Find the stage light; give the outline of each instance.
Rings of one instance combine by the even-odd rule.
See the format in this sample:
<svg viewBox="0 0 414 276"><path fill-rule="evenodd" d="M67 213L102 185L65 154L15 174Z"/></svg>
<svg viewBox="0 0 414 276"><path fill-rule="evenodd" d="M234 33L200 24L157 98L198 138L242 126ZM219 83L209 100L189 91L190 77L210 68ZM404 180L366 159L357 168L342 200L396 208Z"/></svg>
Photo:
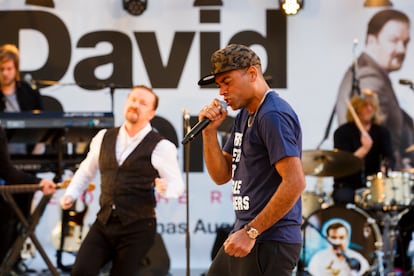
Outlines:
<svg viewBox="0 0 414 276"><path fill-rule="evenodd" d="M29 5L33 5L47 7L53 8L55 7L54 2L53 0L26 0L25 4Z"/></svg>
<svg viewBox="0 0 414 276"><path fill-rule="evenodd" d="M303 8L304 0L279 0L279 6L282 11L287 15L293 15L297 14L298 11Z"/></svg>
<svg viewBox="0 0 414 276"><path fill-rule="evenodd" d="M147 0L123 0L123 6L126 11L132 15L136 16L140 15L146 10L147 4Z"/></svg>
<svg viewBox="0 0 414 276"><path fill-rule="evenodd" d="M364 5L366 7L372 7L387 6L391 6L393 5L391 1L387 0L365 0Z"/></svg>

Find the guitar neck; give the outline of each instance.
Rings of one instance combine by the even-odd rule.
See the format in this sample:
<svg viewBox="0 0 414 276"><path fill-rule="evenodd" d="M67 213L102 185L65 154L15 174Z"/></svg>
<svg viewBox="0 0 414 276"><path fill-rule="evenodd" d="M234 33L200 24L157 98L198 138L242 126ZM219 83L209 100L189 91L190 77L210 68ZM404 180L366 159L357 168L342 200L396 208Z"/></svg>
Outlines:
<svg viewBox="0 0 414 276"><path fill-rule="evenodd" d="M42 187L37 184L18 184L14 185L0 185L0 192L6 192L14 194L15 193L27 193L34 192L38 190L41 190Z"/></svg>
<svg viewBox="0 0 414 276"><path fill-rule="evenodd" d="M39 190L42 190L42 187L38 184L14 184L12 185L0 185L0 193L2 192L6 192L14 194L17 193L28 193L35 192ZM59 183L56 184L56 189L66 188L68 184L69 181L64 180L66 181Z"/></svg>
<svg viewBox="0 0 414 276"><path fill-rule="evenodd" d="M14 194L15 193L27 193L34 192L38 190L41 190L43 188L38 184L14 184L12 185L0 185L0 193L2 192L6 192ZM70 180L63 180L65 181L56 184L56 189L63 189L67 188L70 182ZM87 189L88 193L94 190L96 186L92 183L90 183Z"/></svg>

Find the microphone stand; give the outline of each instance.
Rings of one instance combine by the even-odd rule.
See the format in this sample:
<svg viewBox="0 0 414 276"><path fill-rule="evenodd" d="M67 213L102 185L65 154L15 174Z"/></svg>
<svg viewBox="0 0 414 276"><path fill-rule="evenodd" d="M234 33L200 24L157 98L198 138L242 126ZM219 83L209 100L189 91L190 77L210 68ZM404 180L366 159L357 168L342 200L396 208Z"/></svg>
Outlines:
<svg viewBox="0 0 414 276"><path fill-rule="evenodd" d="M356 48L358 44L357 40L355 41L354 42L353 53L354 57L354 61L351 69L352 75L352 82L351 97L356 94L360 96L361 94L360 86L359 82L359 78L357 77L358 69L358 61L356 53Z"/></svg>
<svg viewBox="0 0 414 276"><path fill-rule="evenodd" d="M111 112L114 113L114 97L115 89L130 89L132 88L131 85L122 85L111 83L106 84L104 83L100 83L93 85L82 83L75 83L79 86L83 88L89 89L92 88L97 89L95 88L101 89L105 88L109 88L110 97L111 105Z"/></svg>
<svg viewBox="0 0 414 276"><path fill-rule="evenodd" d="M127 88L131 89L131 86L129 85L117 85L113 83L110 83L103 87L109 87L110 89L111 108L111 112L114 113L114 93L116 88L122 88L127 89Z"/></svg>
<svg viewBox="0 0 414 276"><path fill-rule="evenodd" d="M62 83L58 81L48 80L33 80L31 75L30 74L26 74L24 80L31 85L33 89L38 89L36 88L42 87L56 85L64 86L71 85L76 85L85 89L91 90L109 88L111 107L111 112L114 113L114 97L115 89L131 89L132 87L131 85L117 84L111 83L105 84L107 83L100 83L92 84L79 82L69 83Z"/></svg>
<svg viewBox="0 0 414 276"><path fill-rule="evenodd" d="M358 45L358 41L359 40L355 39L353 45L353 53L354 59L353 64L351 68L352 78L352 87L350 93L350 97L351 97L356 93L358 94L356 95L361 95L359 80L357 77L357 61L358 61L356 53L356 49ZM333 119L334 116L336 111L336 105L335 103L332 111L326 128L324 136L322 140L318 145L316 149L319 150L322 144L328 139Z"/></svg>
<svg viewBox="0 0 414 276"><path fill-rule="evenodd" d="M189 182L190 160L190 143L186 143L184 146L184 162L186 177L186 276L190 276L190 243L189 220ZM188 110L185 109L183 112L184 126L184 137L191 130L190 121L190 116Z"/></svg>

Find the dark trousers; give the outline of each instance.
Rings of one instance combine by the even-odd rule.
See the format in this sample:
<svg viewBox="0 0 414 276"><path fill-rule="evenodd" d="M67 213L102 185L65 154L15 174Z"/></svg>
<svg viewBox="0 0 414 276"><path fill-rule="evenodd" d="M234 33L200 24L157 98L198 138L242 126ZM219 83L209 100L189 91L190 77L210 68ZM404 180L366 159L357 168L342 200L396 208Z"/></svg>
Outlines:
<svg viewBox="0 0 414 276"><path fill-rule="evenodd" d="M256 276L262 275L267 276L291 276L294 269L298 261L301 249L301 244L289 244L273 241L266 241L262 243L256 243L253 249L247 256L242 258L230 256L224 252L225 251L222 245L213 261L207 274L207 276Z"/></svg>
<svg viewBox="0 0 414 276"><path fill-rule="evenodd" d="M123 226L117 217L111 217L106 225L104 225L96 220L90 229L77 254L71 275L76 276L94 276L98 275L101 268L110 261L112 261L112 266L110 274L115 276L130 276L138 273L141 262L153 244L156 231L156 219L145 219Z"/></svg>

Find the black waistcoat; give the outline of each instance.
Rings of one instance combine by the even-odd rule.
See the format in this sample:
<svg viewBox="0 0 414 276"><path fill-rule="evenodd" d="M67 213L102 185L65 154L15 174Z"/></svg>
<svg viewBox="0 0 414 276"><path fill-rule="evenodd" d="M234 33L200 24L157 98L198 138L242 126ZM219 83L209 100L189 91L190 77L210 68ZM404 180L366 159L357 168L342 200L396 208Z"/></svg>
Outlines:
<svg viewBox="0 0 414 276"><path fill-rule="evenodd" d="M101 187L100 204L101 208L97 214L98 220L105 224L108 220L112 212L115 212L122 224L128 224L140 219L151 218L155 218L155 208L156 202L154 192L154 179L158 177L158 173L151 163L151 156L154 149L157 144L162 138L157 132L153 131L149 132L143 140L131 153L126 159L121 166L118 165L115 152L117 136L120 128L114 128L107 131L104 135L100 151L99 164L101 176Z"/></svg>

